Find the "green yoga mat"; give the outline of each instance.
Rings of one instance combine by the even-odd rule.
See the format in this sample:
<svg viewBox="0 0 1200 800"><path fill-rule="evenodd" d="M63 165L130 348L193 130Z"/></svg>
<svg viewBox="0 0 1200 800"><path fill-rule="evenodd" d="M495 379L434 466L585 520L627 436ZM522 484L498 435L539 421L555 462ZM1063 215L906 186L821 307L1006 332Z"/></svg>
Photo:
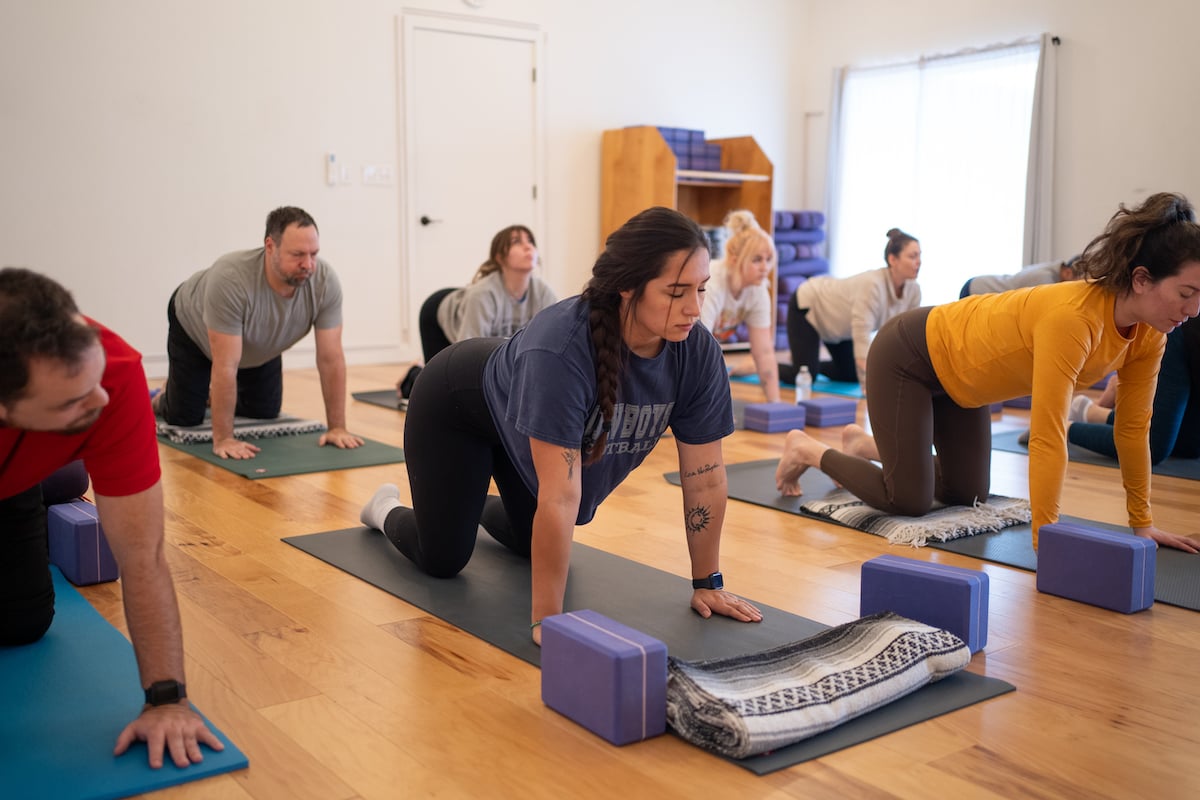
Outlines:
<svg viewBox="0 0 1200 800"><path fill-rule="evenodd" d="M457 578L435 579L420 572L378 532L364 527L284 538L286 542L431 613L531 664L540 664L540 649L530 640L530 563L499 545L481 530L471 562ZM573 547L565 604L567 609L592 609L665 642L670 654L688 660L723 657L754 652L812 636L829 626L757 603L765 619L755 625L717 616L705 621L689 608L690 584L686 579L576 543ZM818 736L771 753L734 762L760 775L810 760L1013 690L1012 684L964 671Z"/></svg>
<svg viewBox="0 0 1200 800"><path fill-rule="evenodd" d="M857 383L841 382L831 380L822 375L818 375L815 379L812 387L814 392L838 395L860 399L864 397L861 385ZM759 385L759 380L757 375L730 377L730 381ZM794 389L794 384L782 383L780 387Z"/></svg>
<svg viewBox="0 0 1200 800"><path fill-rule="evenodd" d="M44 638L32 644L18 647L0 647L0 705L4 710L0 723L0 796L8 798L54 798L58 800L97 800L138 795L246 767L248 760L220 730L207 723L226 747L220 753L202 745L203 762L178 769L169 758L159 770L148 767L146 746L139 742L118 758L111 754L118 734L141 711L142 695L131 643L104 619L58 571L52 567L56 597L54 622Z"/></svg>
<svg viewBox="0 0 1200 800"><path fill-rule="evenodd" d="M727 465L729 498L839 525L836 521L807 514L801 507L802 503L815 497L820 497L836 488L830 477L812 468L802 475L801 486L805 494L800 497L783 497L775 488L774 477L778 459L768 459ZM965 537L946 542L930 542L925 546L1036 572L1036 554L1032 547L1031 525L1025 524L1011 527L997 532ZM1156 564L1155 601L1200 611L1200 556L1168 548L1158 548ZM1063 515L1061 520L1132 535L1126 527ZM672 472L663 476L671 483L679 485L679 472Z"/></svg>
<svg viewBox="0 0 1200 800"><path fill-rule="evenodd" d="M350 395L356 400L370 404L399 411L403 411L407 409L408 400L399 398L395 389L389 389L355 392Z"/></svg>
<svg viewBox="0 0 1200 800"><path fill-rule="evenodd" d="M1200 459L1168 458L1151 468L1154 474L1166 476L1200 480ZM1072 461L1116 468L1120 468L1117 460L1072 444L1068 444L1068 457ZM1002 451L1028 455L1028 447L1017 442L1022 431L1010 431L992 435L992 449Z"/></svg>
<svg viewBox="0 0 1200 800"><path fill-rule="evenodd" d="M251 441L262 450L252 460L222 459L213 453L211 443L178 444L160 436L158 442L250 479L259 479L404 462L404 454L401 448L366 439L361 447L343 450L333 446L317 446L322 433L305 434L258 439Z"/></svg>

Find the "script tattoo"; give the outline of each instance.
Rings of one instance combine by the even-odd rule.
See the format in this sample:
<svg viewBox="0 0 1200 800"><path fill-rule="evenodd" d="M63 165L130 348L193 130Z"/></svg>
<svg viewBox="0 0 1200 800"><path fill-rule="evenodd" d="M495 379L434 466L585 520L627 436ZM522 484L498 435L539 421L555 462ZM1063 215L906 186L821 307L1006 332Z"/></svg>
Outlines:
<svg viewBox="0 0 1200 800"><path fill-rule="evenodd" d="M707 473L720 468L721 464L709 464L702 466L693 471L683 473L681 477L686 478L693 477Z"/></svg>
<svg viewBox="0 0 1200 800"><path fill-rule="evenodd" d="M701 532L707 528L711 518L710 509L705 506L697 506L687 511L685 524L687 533L690 536Z"/></svg>
<svg viewBox="0 0 1200 800"><path fill-rule="evenodd" d="M563 450L562 456L568 467L568 479L573 479L573 474L574 466L579 456L579 451L569 450Z"/></svg>

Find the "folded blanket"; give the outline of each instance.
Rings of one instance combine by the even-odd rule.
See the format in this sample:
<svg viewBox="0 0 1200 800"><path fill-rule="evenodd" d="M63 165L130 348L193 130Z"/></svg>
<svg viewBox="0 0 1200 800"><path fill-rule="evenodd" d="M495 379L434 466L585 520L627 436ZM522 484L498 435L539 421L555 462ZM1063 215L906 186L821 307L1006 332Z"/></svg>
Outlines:
<svg viewBox="0 0 1200 800"><path fill-rule="evenodd" d="M234 417L234 437L240 439L270 438L279 436L296 435L327 430L325 425L317 421L300 419L288 415L284 415L274 419L254 419ZM188 444L212 441L212 432L211 421L206 418L205 422L196 426L177 426L169 424L160 419L156 420L157 433L177 444Z"/></svg>
<svg viewBox="0 0 1200 800"><path fill-rule="evenodd" d="M828 630L810 638L754 654L696 662L668 658L667 721L681 737L694 744L732 758L742 758L787 746L871 711L964 668L971 658L967 645L953 634L884 611Z"/></svg>
<svg viewBox="0 0 1200 800"><path fill-rule="evenodd" d="M972 507L935 504L934 509L922 517L909 517L887 514L867 505L846 490L837 490L821 498L804 502L800 508L807 513L826 518L852 528L886 537L891 544L910 544L915 547L923 546L930 540L942 542L976 534L995 532L1011 526L1031 522L1031 512L1028 500L990 495L985 503L977 503Z"/></svg>

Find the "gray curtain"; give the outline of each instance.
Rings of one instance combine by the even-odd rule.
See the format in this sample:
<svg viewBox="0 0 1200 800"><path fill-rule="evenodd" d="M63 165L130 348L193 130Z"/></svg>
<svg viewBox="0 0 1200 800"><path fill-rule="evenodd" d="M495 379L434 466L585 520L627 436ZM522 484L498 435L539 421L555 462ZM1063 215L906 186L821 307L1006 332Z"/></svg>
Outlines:
<svg viewBox="0 0 1200 800"><path fill-rule="evenodd" d="M1055 153L1057 58L1058 37L1050 34L1040 36L1040 48L1031 124L1026 190L1023 264L1028 265L1046 262L1058 257L1053 251L1053 186Z"/></svg>

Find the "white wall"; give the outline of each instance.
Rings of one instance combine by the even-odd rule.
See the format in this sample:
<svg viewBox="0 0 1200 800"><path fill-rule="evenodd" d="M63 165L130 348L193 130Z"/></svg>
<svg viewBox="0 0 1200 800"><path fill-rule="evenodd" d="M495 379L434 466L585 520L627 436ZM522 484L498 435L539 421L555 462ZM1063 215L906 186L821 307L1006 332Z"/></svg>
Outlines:
<svg viewBox="0 0 1200 800"><path fill-rule="evenodd" d="M799 24L810 33L802 62L797 64L798 96L806 98L808 111L827 114L834 67L891 63L1049 32L1060 35L1053 252L1066 255L1083 247L1102 228L1119 203L1134 204L1154 191L1180 191L1200 203L1200 158L1196 154L1196 131L1200 129L1200 110L1195 83L1200 71L1200 51L1194 46L1195 31L1200 28L1200 5L1186 0L1009 0L1003 4L988 0L840 0L836 2L816 2L805 8ZM804 192L813 203L823 205L825 140L823 124L814 156L809 160ZM793 149L790 163L802 163L804 152Z"/></svg>
<svg viewBox="0 0 1200 800"><path fill-rule="evenodd" d="M479 11L458 0L208 0L202 3L179 0L0 0L0 149L8 158L0 201L0 264L29 266L57 278L74 292L85 312L114 328L145 354L151 375L165 372L166 300L178 283L225 251L260 245L266 212L281 203L304 206L320 223L322 252L336 268L345 288L345 345L351 362L401 361L417 354L419 342L402 340L396 314L400 304L399 187L363 186L358 171L365 164L399 164L395 18L415 10L533 23L547 35L548 230L537 232L560 295L579 291L599 247L599 152L601 130L635 123L702 127L712 136L753 134L776 164L776 203L785 204L802 189L800 169L789 165L789 139L795 124L799 25L810 0L692 0L487 0ZM331 187L324 184L323 156L330 150L351 167L352 185ZM302 342L287 361L291 367L311 363L311 346Z"/></svg>

